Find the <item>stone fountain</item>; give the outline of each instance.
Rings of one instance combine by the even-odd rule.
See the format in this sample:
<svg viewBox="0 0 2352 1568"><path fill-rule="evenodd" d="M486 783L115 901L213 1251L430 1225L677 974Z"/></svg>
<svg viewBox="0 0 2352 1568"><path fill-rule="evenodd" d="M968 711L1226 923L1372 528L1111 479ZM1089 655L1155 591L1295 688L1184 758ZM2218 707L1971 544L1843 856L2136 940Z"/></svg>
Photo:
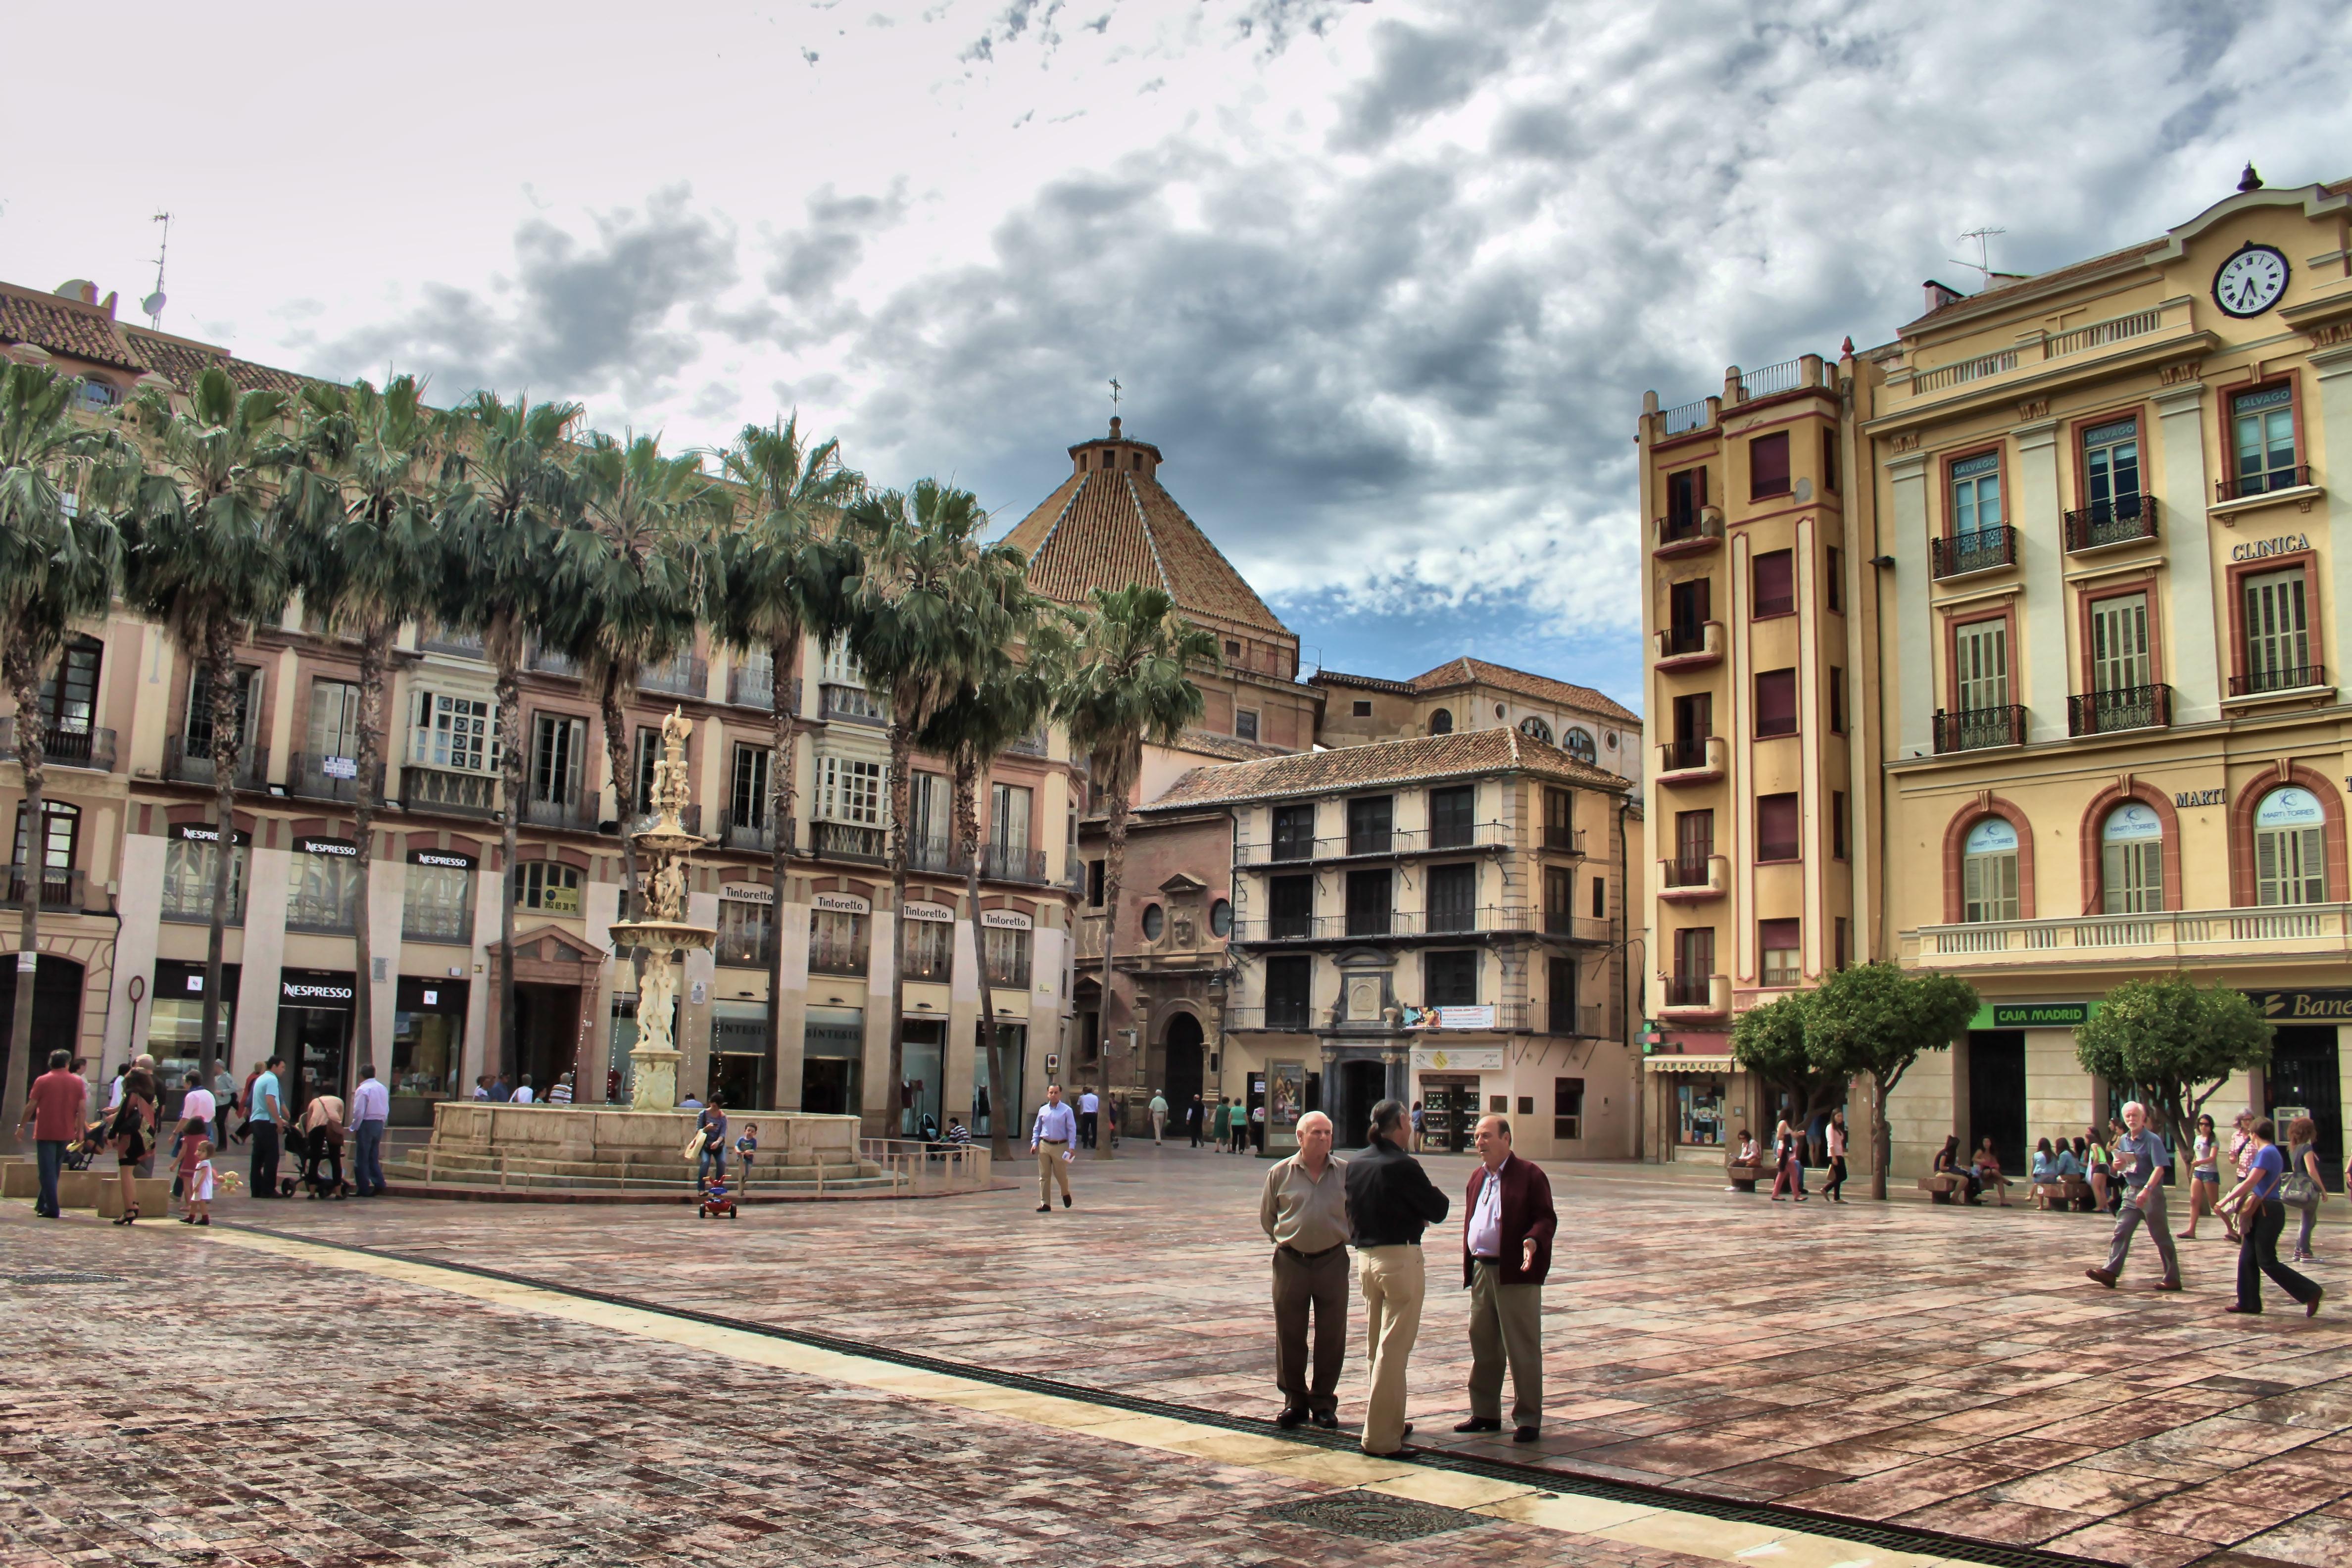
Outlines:
<svg viewBox="0 0 2352 1568"><path fill-rule="evenodd" d="M681 815L692 798L685 752L692 726L676 709L662 725L663 758L656 763L651 795L657 816L652 826L635 835L635 847L648 858L640 919L619 921L609 928L617 950L647 949L639 991L637 1042L632 1051L632 1110L669 1111L677 1105L677 1068L683 1054L674 1047L673 1026L680 952L709 949L715 942L716 929L692 924L688 919L688 859L708 841L685 828Z"/></svg>

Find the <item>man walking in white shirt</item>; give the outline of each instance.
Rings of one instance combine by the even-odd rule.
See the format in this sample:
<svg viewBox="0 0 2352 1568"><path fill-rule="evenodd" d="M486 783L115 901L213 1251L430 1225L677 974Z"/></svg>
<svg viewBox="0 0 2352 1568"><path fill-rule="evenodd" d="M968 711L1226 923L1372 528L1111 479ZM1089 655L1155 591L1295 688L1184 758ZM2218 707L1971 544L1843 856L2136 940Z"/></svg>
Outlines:
<svg viewBox="0 0 2352 1568"><path fill-rule="evenodd" d="M1064 1102L1058 1084L1047 1088L1047 1098L1035 1115L1030 1146L1038 1162L1041 1202L1036 1212L1050 1213L1054 1184L1058 1182L1065 1209L1073 1205L1067 1157L1077 1138L1076 1120L1070 1107Z"/></svg>
<svg viewBox="0 0 2352 1568"><path fill-rule="evenodd" d="M1089 1149L1097 1146L1099 1101L1092 1088L1083 1089L1077 1102L1077 1132L1078 1145Z"/></svg>
<svg viewBox="0 0 2352 1568"><path fill-rule="evenodd" d="M363 1198L383 1194L386 1190L381 1162L382 1147L388 1121L388 1089L377 1078L372 1062L362 1066L360 1081L352 1094L351 1112L356 1142L354 1178L357 1195Z"/></svg>

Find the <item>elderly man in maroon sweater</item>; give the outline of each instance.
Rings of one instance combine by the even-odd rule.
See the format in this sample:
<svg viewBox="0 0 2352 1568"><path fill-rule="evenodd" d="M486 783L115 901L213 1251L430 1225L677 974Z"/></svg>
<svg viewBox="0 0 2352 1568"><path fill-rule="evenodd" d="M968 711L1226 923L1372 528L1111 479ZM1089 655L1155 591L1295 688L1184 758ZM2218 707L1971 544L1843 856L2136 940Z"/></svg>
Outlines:
<svg viewBox="0 0 2352 1568"><path fill-rule="evenodd" d="M1474 1141L1482 1162L1470 1179L1465 1204L1464 1258L1465 1286L1472 1291L1470 1331L1474 1360L1470 1381L1471 1416L1454 1429L1464 1434L1501 1430L1501 1394L1507 1361L1513 1386L1514 1441L1535 1442L1542 1417L1542 1372L1539 1328L1541 1287L1548 1275L1557 1220L1548 1180L1541 1169L1512 1153L1509 1123L1500 1115L1488 1115L1478 1122Z"/></svg>

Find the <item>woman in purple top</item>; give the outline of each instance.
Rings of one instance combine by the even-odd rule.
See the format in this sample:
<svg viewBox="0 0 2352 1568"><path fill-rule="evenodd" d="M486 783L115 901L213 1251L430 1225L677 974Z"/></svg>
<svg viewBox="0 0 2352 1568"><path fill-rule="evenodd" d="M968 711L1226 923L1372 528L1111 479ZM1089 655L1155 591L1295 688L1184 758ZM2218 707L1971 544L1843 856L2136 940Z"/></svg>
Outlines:
<svg viewBox="0 0 2352 1568"><path fill-rule="evenodd" d="M2238 1267L2237 1300L2225 1310L2235 1314L2261 1314L2261 1277L2264 1274L2306 1309L2306 1316L2315 1315L2324 1293L2319 1286L2279 1260L2276 1248L2284 1223L2284 1208L2278 1194L2286 1172L2286 1161L2275 1143L2275 1126L2270 1118L2258 1118L2252 1125L2251 1149L2244 1161L2245 1175L2229 1196L2241 1200L2242 1240Z"/></svg>

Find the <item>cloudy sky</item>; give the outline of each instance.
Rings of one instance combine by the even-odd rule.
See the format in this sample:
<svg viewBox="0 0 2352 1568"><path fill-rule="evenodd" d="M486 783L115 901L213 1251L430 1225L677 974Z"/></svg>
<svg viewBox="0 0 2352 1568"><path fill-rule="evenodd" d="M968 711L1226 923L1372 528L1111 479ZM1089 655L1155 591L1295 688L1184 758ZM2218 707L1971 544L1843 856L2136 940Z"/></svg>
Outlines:
<svg viewBox="0 0 2352 1568"><path fill-rule="evenodd" d="M480 384L583 401L596 421L704 445L793 407L884 483L935 473L971 487L1009 527L1067 472L1066 444L1101 433L1116 376L1129 431L1162 447L1164 480L1328 666L1402 676L1465 650L1639 696L1637 535L1631 437L1644 388L1675 404L1718 387L1723 368L1883 341L1917 309L1924 277L1965 283L1963 231L1991 225L1996 268L2034 271L2161 231L2229 193L2248 157L2277 185L2352 175L2352 0L2209 4L1681 0L1666 5L1329 0L940 0L920 4L425 4L344 22L305 4L123 7L101 28L70 6L11 18L19 58L81 66L13 73L0 112L0 279L44 287L84 276L133 301L152 288L158 209L173 213L163 326L271 363L338 376L415 368L450 400Z"/></svg>

